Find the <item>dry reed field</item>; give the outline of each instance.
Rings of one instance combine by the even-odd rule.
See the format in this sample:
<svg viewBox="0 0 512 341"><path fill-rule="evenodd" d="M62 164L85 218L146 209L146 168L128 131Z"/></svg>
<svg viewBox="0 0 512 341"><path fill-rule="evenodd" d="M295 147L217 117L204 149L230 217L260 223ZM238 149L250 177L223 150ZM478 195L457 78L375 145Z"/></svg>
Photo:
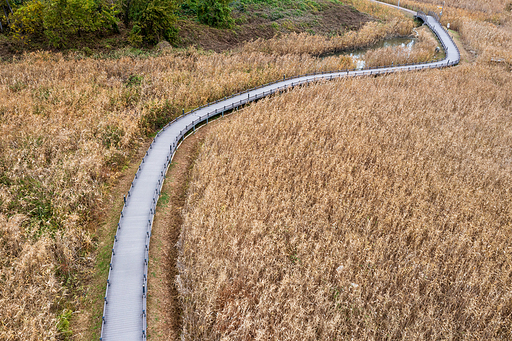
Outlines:
<svg viewBox="0 0 512 341"><path fill-rule="evenodd" d="M460 32L462 36L471 48L478 51L478 60L484 62L494 62L498 61L507 63L508 65L512 65L512 24L498 26L492 23L479 21L465 20L460 25Z"/></svg>
<svg viewBox="0 0 512 341"><path fill-rule="evenodd" d="M184 215L178 266L183 308L183 339L192 340L510 340L512 336L512 75L500 67L468 64L451 69L389 75L385 77L344 80L297 89L250 106L232 118L229 124L215 126L209 133L196 163Z"/></svg>
<svg viewBox="0 0 512 341"><path fill-rule="evenodd" d="M484 0L480 1L461 1L461 5L447 1L440 19L443 25L450 23L450 28L454 30L459 31L461 27L464 23L472 22L487 23L492 25L488 26L499 30L504 30L510 33L510 29L512 20L512 1L488 1ZM408 8L415 10L420 10L426 13L430 11L440 14L441 10L439 6L444 1L424 0L401 0L400 4ZM397 5L397 0L389 0L387 2ZM487 31L486 27L482 30Z"/></svg>
<svg viewBox="0 0 512 341"><path fill-rule="evenodd" d="M479 63L500 62L512 65L512 1L476 1L470 1L448 2L441 21L445 25L450 22L451 28L456 30L460 33L464 43L468 49L477 51L477 57ZM408 4L412 8L420 8L425 10L434 10L439 12L436 6L431 5L432 1L427 0L417 1L411 1L407 0L403 3Z"/></svg>
<svg viewBox="0 0 512 341"><path fill-rule="evenodd" d="M302 88L248 107L228 125L220 125L210 132L198 159L188 196L181 238L178 283L183 301L183 339L278 339L286 340L311 339L423 340L440 339L465 340L508 340L512 338L512 180L512 85L510 47L512 29L510 15L503 11L504 2L465 2L454 9L447 6L443 20L457 30L466 49L475 50L476 58L456 68L375 78L348 80ZM399 59L400 49L370 50L364 58L369 65L386 65L388 53ZM430 1L401 1L428 10L436 9ZM433 41L425 36L419 40L428 52L433 46ZM412 52L421 55L423 47Z"/></svg>
<svg viewBox="0 0 512 341"><path fill-rule="evenodd" d="M67 324L72 312L79 307L80 297L85 290L82 280L94 265L95 231L98 222L95 214L109 188L128 163L133 153L152 132L181 112L245 89L280 78L309 72L354 68L349 57L335 56L319 59L295 49L286 54L245 50L236 52L217 54L190 49L145 59L124 57L116 60L81 59L54 53L35 53L23 56L14 62L0 65L1 126L0 155L1 270L0 287L1 321L0 338L11 340L33 340L69 337L71 332ZM366 35L383 37L401 26L399 22L363 28ZM364 36L350 33L344 44L357 44Z"/></svg>
<svg viewBox="0 0 512 341"><path fill-rule="evenodd" d="M186 337L264 338L269 335L291 340L300 332L309 335L355 334L370 338L370 330L383 337L418 335L443 335L431 322L443 320L442 329L462 339L490 335L509 335L511 304L504 288L510 287L507 241L510 224L510 134L510 125L503 112L510 111L510 73L492 65L497 57L510 62L510 24L502 17L492 17L459 9L466 16L454 22L464 42L479 52L475 64L452 71L432 72L424 80L410 74L316 86L257 104L254 119L240 116L234 128L218 127L228 135L209 138L199 162L187 211L181 268ZM98 214L108 195L137 152L157 129L185 110L273 80L309 72L354 68L353 62L346 56L313 57L334 50L368 46L385 37L411 34L413 21L369 1L349 0L353 6L381 20L367 24L360 30L329 38L304 35L293 35L250 43L235 52L211 53L191 49L162 52L159 56L144 58L95 59L49 52L27 54L0 66L0 305L0 340L35 340L78 339L68 322L83 314L95 323L83 303L99 299L88 295L87 280L95 267L98 246L112 240L97 240ZM199 211L214 194L226 203L207 216ZM408 60L420 60L433 46L425 36ZM253 155L221 154L254 147L253 131L265 133ZM218 237L224 250L215 255L200 249L214 241L205 237ZM218 229L199 238L197 229L205 222ZM382 63L388 50L374 53L370 65ZM247 197L241 197L239 179L248 179ZM225 169L225 184L214 182L215 172ZM206 159L221 167L207 176ZM434 107L410 113L417 101ZM261 249L261 254L245 249L249 242ZM268 157L258 168L251 157ZM327 111L335 116L320 117L319 113ZM446 299L461 296L461 303ZM229 235L236 226L241 234ZM202 272L206 263L212 272ZM487 311L480 303L489 301ZM427 87L440 82L444 87ZM447 97L428 97L448 93Z"/></svg>
<svg viewBox="0 0 512 341"><path fill-rule="evenodd" d="M415 4L421 3L431 5L432 9L438 6L442 6L444 1L446 8L453 7L467 10L472 11L478 11L488 13L495 13L502 12L506 10L510 11L512 8L510 4L512 4L511 0L467 0L416 0L412 1L406 0L402 0L400 5ZM385 2L396 4L399 2L396 0L385 0Z"/></svg>
<svg viewBox="0 0 512 341"><path fill-rule="evenodd" d="M158 57L140 58L123 57L115 60L95 59L46 52L27 54L10 63L0 65L1 129L0 150L0 239L1 249L0 306L4 307L0 313L0 338L8 340L36 340L72 337L68 321L79 312L81 301L96 299L87 296L88 289L83 281L93 269L95 252L99 242L94 234L98 223L97 212L110 188L129 163L133 154L151 133L181 112L242 90L281 78L310 72L354 68L350 57L334 56L321 59L308 55L334 48L347 48L367 45L386 37L411 33L412 21L403 17L394 20L389 11L378 11L374 5L368 11L385 21L367 25L359 32L349 32L317 50L315 38L291 41L288 37L287 51L278 50L278 46L257 47L268 43L260 41L235 52L219 53L206 53L192 49L167 52Z"/></svg>
<svg viewBox="0 0 512 341"><path fill-rule="evenodd" d="M346 57L332 57L320 60L306 55L277 56L259 53L206 54L191 50L160 57L144 59L122 58L117 60L69 59L59 54L43 53L27 55L15 62L0 64L0 132L0 267L1 271L0 282L0 340L41 340L69 336L68 320L85 290L81 281L93 267L94 234L97 224L95 213L110 185L128 163L132 154L154 130L180 113L182 108L188 109L247 88L281 78L284 73L290 76L313 71L350 68L353 63Z"/></svg>
<svg viewBox="0 0 512 341"><path fill-rule="evenodd" d="M470 50L474 50L479 49L479 53L483 53L482 45L486 45L485 48L489 52L496 53L509 59L510 57L510 51L509 47L512 31L512 3L501 6L502 2L487 1L465 1L466 6L456 6L447 2L441 18L441 23L445 26L450 23L450 29L464 34L463 44ZM400 4L408 8L415 10L420 10L426 13L432 11L439 14L440 10L437 2L428 0L401 0ZM479 6L486 4L491 6L493 10L484 10ZM389 3L397 4L397 0L388 0Z"/></svg>

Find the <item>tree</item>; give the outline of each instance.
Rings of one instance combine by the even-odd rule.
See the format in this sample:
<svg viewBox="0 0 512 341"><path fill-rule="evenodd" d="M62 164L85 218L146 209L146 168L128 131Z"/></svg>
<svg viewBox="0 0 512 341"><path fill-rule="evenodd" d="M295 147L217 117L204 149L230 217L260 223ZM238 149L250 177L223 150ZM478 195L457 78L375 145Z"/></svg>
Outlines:
<svg viewBox="0 0 512 341"><path fill-rule="evenodd" d="M98 32L104 30L109 30L117 25L116 12L112 6L107 6L96 0L32 0L23 4L14 11L10 25L11 31L15 38L22 40L26 40L29 36L41 36L46 37L50 44L55 47L64 47L71 36L88 32Z"/></svg>
<svg viewBox="0 0 512 341"><path fill-rule="evenodd" d="M196 0L196 9L198 18L200 22L206 24L210 26L221 28L230 28L234 25L234 21L231 16L231 9L229 6L229 0Z"/></svg>
<svg viewBox="0 0 512 341"><path fill-rule="evenodd" d="M134 25L130 34L130 41L135 44L140 43L144 40L150 43L157 43L164 39L174 43L177 39L177 35L178 31L176 27L176 23L177 19L175 13L177 6L176 0L154 0L149 2L144 0L137 0L132 3L129 15L130 20L133 21Z"/></svg>

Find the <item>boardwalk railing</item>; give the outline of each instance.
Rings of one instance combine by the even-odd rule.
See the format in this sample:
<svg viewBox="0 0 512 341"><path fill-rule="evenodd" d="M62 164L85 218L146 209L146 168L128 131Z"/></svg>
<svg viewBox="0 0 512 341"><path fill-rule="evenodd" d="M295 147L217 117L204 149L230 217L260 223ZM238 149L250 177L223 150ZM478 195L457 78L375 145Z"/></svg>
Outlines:
<svg viewBox="0 0 512 341"><path fill-rule="evenodd" d="M438 30L434 29L431 23L427 19L427 15L421 11L417 11L416 17L421 19L431 30L436 36L438 40L441 44L445 53L448 49L444 40L440 36ZM451 41L453 47L456 51L457 57L455 60L448 60L446 67L447 66L453 66L458 64L460 60L460 52L457 46L453 41L453 40L449 34L443 26L439 25L446 34ZM436 13L430 11L428 16L434 17L439 24L439 18Z"/></svg>

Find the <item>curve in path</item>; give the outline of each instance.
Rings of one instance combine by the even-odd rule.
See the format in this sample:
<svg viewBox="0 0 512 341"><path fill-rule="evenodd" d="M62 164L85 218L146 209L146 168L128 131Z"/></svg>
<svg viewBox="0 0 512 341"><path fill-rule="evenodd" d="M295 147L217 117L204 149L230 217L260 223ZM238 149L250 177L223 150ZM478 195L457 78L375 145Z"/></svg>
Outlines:
<svg viewBox="0 0 512 341"><path fill-rule="evenodd" d="M146 295L149 245L152 225L156 205L167 169L179 144L188 132L195 130L197 125L208 122L212 117L222 115L226 112L266 96L297 86L323 80L384 74L404 71L446 67L458 64L461 56L454 42L435 17L418 12L416 16L424 21L436 35L444 48L446 56L445 60L420 64L326 73L306 75L268 84L198 108L176 119L164 127L156 136L141 163L126 197L113 245L109 273L104 301L103 321L100 340L107 341L116 340L125 341L146 339Z"/></svg>
<svg viewBox="0 0 512 341"><path fill-rule="evenodd" d="M394 8L402 11L415 16L418 13L412 10L407 9L403 7L401 7L391 4L375 0L370 0L371 2L378 3L378 4Z"/></svg>

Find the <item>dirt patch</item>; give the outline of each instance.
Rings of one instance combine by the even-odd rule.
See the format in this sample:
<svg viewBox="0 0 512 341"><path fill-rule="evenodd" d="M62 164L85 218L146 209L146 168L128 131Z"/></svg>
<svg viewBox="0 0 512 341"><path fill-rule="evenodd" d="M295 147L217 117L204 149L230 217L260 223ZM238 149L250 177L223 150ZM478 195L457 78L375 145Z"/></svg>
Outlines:
<svg viewBox="0 0 512 341"><path fill-rule="evenodd" d="M1 37L0 35L0 61L12 59L14 52L12 49L11 45L12 45L6 37L2 35Z"/></svg>
<svg viewBox="0 0 512 341"><path fill-rule="evenodd" d="M316 25L313 25L314 32L318 34L337 34L342 33L348 30L358 30L364 23L375 20L374 18L364 13L358 11L351 7L337 4L328 4L325 9L320 12L317 17L320 19Z"/></svg>
<svg viewBox="0 0 512 341"><path fill-rule="evenodd" d="M351 7L339 4L325 3L320 11L305 13L301 16L281 18L273 21L270 16L260 12L249 14L235 11L233 15L239 24L235 29L229 30L212 28L189 20L180 20L180 47L193 46L208 50L220 52L238 47L244 43L258 38L269 39L277 35L295 32L309 32L313 34L331 35L340 34L349 30L359 29L366 22L376 20L367 14L359 12Z"/></svg>
<svg viewBox="0 0 512 341"><path fill-rule="evenodd" d="M230 30L218 29L187 20L188 21L180 21L180 47L194 46L206 50L212 50L216 52L220 52L231 49L240 45L244 42L252 39L259 38L269 39L277 34L276 29L269 24L250 24L236 29Z"/></svg>

